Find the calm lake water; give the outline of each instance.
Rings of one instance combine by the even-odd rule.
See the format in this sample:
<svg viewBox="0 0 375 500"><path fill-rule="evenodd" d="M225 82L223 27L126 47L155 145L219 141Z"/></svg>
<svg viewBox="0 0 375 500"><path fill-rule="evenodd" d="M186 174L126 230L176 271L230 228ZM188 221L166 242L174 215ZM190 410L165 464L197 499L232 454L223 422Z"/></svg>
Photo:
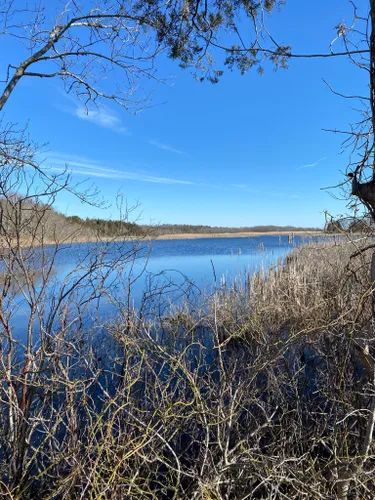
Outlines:
<svg viewBox="0 0 375 500"><path fill-rule="evenodd" d="M234 238L211 238L183 240L159 240L146 245L142 252L144 256L137 259L133 267L133 276L139 276L132 286L131 304L138 308L143 296L151 286L163 291L164 300L169 303L180 300L181 294L180 285L198 295L212 292L215 286L231 286L234 282L243 280L245 276L275 264L295 248L305 242L312 241L312 237L305 237L295 236L293 245L289 242L288 235L278 236L271 235L267 236ZM75 267L78 259L84 255L90 256L94 250L94 243L68 245L57 255L54 280L61 283L64 279ZM27 315L27 309L23 307L21 298L20 308L13 319L17 330L22 331ZM106 300L102 300L98 310L101 317L110 317L115 315L116 308ZM114 292L120 297L124 290L120 288ZM113 250L116 254L116 246L115 242ZM313 238L318 241L318 236Z"/></svg>
<svg viewBox="0 0 375 500"><path fill-rule="evenodd" d="M160 240L145 244L141 252L148 259L138 258L134 273L136 274L147 265L145 270L133 289L135 301L144 290L150 278L162 274L167 278L179 282L186 277L201 290L212 289L215 284L215 276L217 286L225 284L230 285L233 281L241 276L258 271L263 267L267 268L283 258L296 247L307 241L312 241L312 238L294 237L294 244L289 243L288 235L278 236L272 235L268 236L231 238L207 238L183 240ZM90 247L94 244L77 244L69 246L59 256L56 263L56 271L58 278L62 280L65 275L74 268L78 255L90 254Z"/></svg>
<svg viewBox="0 0 375 500"><path fill-rule="evenodd" d="M166 269L172 276L173 270L177 271L190 279L201 289L211 288L215 283L216 275L216 285L229 284L240 275L257 271L264 267L268 267L286 256L294 247L288 241L288 236L261 236L259 237L237 238L208 238L185 240L155 241L152 246L146 274L157 274ZM302 244L302 237L295 237L294 246Z"/></svg>

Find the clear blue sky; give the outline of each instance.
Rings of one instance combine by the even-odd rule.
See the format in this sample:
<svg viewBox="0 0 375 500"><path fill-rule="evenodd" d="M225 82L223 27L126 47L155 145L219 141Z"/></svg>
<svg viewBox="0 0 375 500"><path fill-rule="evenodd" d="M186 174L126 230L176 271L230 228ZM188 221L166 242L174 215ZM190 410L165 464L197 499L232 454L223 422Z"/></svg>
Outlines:
<svg viewBox="0 0 375 500"><path fill-rule="evenodd" d="M365 74L358 71L343 58L321 60L292 60L288 70L275 72L268 66L263 77L251 71L244 76L227 70L218 85L196 82L188 71L181 70L170 61L159 59L159 76L174 75L167 85L159 85L155 90L150 108L135 116L109 103L101 108L100 112L86 116L80 103L65 95L59 81L24 80L14 93L4 109L7 120L23 123L28 120L30 135L40 143L48 142L49 152L46 164L59 169L67 162L76 180L91 179L99 187L105 199L112 202L120 190L131 204L140 201L143 222L183 223L236 226L264 224L322 226L324 222L323 210L328 209L332 214L343 213L346 205L320 189L340 181L347 162L347 154L340 154L341 137L324 132L322 128L346 129L355 116L351 107L353 103L333 95L322 81L322 77L340 92L366 92ZM330 41L335 37L335 25L352 14L349 2L339 0L307 2L299 0L289 0L281 13L273 13L270 26L279 41L292 45L295 52L327 52ZM58 209L66 213L83 216L116 217L116 208L101 210L83 205L66 194L58 199ZM0 72L4 72L8 62L19 63L19 55L10 48L0 54Z"/></svg>

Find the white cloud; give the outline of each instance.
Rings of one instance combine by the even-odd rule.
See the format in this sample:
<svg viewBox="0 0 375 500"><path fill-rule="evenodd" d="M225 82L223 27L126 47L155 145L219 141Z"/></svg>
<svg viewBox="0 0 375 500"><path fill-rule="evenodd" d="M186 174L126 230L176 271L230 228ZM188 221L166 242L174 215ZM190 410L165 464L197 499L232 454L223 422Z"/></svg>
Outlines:
<svg viewBox="0 0 375 500"><path fill-rule="evenodd" d="M152 145L162 150L163 150L175 153L181 155L185 155L186 153L171 146L160 142L156 140L152 139L151 139L148 141L150 145Z"/></svg>
<svg viewBox="0 0 375 500"><path fill-rule="evenodd" d="M122 167L111 168L97 162L85 159L75 156L66 155L65 157L61 154L52 154L44 163L51 170L57 172L63 172L66 170L72 173L89 177L94 177L110 179L127 180L152 183L167 184L195 185L194 182L183 180L156 176L152 176L135 172L126 171L120 168Z"/></svg>
<svg viewBox="0 0 375 500"><path fill-rule="evenodd" d="M116 113L115 113L107 107L105 106L95 109L87 110L84 106L80 106L75 109L74 115L79 118L85 120L90 121L98 126L111 129L119 133L124 134L128 133L128 129L124 127L121 120Z"/></svg>
<svg viewBox="0 0 375 500"><path fill-rule="evenodd" d="M55 106L62 111L83 120L89 121L101 127L110 129L121 134L128 134L129 132L128 128L124 126L121 119L116 112L103 103L101 106L91 106L90 108L86 108L82 103L72 96L68 94L59 92L62 96L62 100L55 103Z"/></svg>
<svg viewBox="0 0 375 500"><path fill-rule="evenodd" d="M327 159L328 158L324 157L318 160L313 163L308 164L297 167L297 170L308 168L312 168L316 166L323 161Z"/></svg>

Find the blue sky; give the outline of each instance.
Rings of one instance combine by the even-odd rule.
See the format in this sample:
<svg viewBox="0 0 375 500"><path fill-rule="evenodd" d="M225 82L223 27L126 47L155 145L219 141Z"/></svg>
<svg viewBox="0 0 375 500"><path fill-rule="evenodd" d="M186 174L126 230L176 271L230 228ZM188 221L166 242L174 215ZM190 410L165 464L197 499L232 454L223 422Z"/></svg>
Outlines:
<svg viewBox="0 0 375 500"><path fill-rule="evenodd" d="M324 224L324 209L335 214L345 212L345 204L329 195L323 188L340 182L347 163L347 154L340 154L342 137L322 131L323 128L347 129L350 121L354 119L353 103L333 95L324 83L322 77L339 92L366 92L365 76L343 58L321 60L292 60L288 69L275 72L268 65L263 76L251 71L244 76L227 70L218 85L196 82L188 70L181 70L170 61L160 58L158 69L160 76L171 75L167 85L159 84L153 93L151 106L135 116L110 103L106 103L96 112L86 116L82 103L65 94L59 81L24 80L13 94L5 108L5 119L22 123L29 121L30 135L40 143L48 143L49 152L44 155L46 165L58 170L68 164L75 180L88 179L98 186L103 196L112 206L102 210L86 206L67 194L58 198L57 207L61 212L83 216L116 217L115 196L120 190L131 205L140 202L141 222L200 224L238 226L265 224L319 226ZM341 0L307 2L289 0L281 13L272 14L270 25L277 39L292 46L297 53L328 51L330 42L335 36L335 25L351 13L349 2ZM4 72L8 62L18 63L20 55L10 48L0 54L0 72Z"/></svg>

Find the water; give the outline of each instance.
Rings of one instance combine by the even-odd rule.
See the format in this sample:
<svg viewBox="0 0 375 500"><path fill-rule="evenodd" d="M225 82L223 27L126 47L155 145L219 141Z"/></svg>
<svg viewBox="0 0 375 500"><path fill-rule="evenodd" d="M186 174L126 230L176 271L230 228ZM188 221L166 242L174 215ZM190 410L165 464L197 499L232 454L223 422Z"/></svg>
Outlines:
<svg viewBox="0 0 375 500"><path fill-rule="evenodd" d="M215 287L225 285L230 286L237 279L276 264L279 260L284 258L291 250L305 241L299 236L295 237L294 244L290 244L287 236L265 236L242 238L209 238L178 240L160 240L147 244L142 245L138 258L132 270L134 277L138 277L132 286L132 298L135 304L139 304L141 298L150 281L174 284L178 285L186 281L195 286L198 291L209 292ZM75 244L65 249L58 257L56 264L56 276L61 281L65 275L74 268L78 254L90 253L90 248L94 244Z"/></svg>
<svg viewBox="0 0 375 500"><path fill-rule="evenodd" d="M294 247L303 243L306 239L296 235L293 245L289 243L288 235L278 236L268 235L256 237L212 238L181 240L161 240L143 245L135 260L130 259L132 266L129 274L130 265L124 266L122 277L112 291L120 303L139 308L145 295L152 290L159 292L148 295L150 304L154 300L166 304L177 301L187 293L194 293L198 296L209 293L219 286L230 286L237 280L243 280L245 276L276 264L279 260L284 258ZM63 283L76 267L77 260L90 259L95 251L95 244L87 243L67 246L57 254L54 269L54 283ZM15 329L21 332L27 320L27 306L21 296L18 309L12 320ZM113 302L106 298L96 305L97 312L103 318L114 317L117 309ZM112 254L108 256L108 262L119 253L119 244L122 251L131 249L131 243L113 243L111 247ZM127 299L128 279L131 284L130 300ZM111 288L111 273L104 283ZM51 288L51 297L56 293ZM72 275L77 277L81 271ZM85 293L84 287L80 293Z"/></svg>
<svg viewBox="0 0 375 500"><path fill-rule="evenodd" d="M157 241L153 243L149 263L147 269L147 274L156 274L167 269L169 274L180 273L190 279L198 287L202 290L210 289L216 282L217 286L224 283L228 284L241 274L254 272L260 270L262 266L268 267L284 257L293 248L288 242L288 236L282 236L280 240L278 236L263 236L259 237L239 238L215 238L183 240ZM299 244L303 241L299 237L295 244Z"/></svg>

